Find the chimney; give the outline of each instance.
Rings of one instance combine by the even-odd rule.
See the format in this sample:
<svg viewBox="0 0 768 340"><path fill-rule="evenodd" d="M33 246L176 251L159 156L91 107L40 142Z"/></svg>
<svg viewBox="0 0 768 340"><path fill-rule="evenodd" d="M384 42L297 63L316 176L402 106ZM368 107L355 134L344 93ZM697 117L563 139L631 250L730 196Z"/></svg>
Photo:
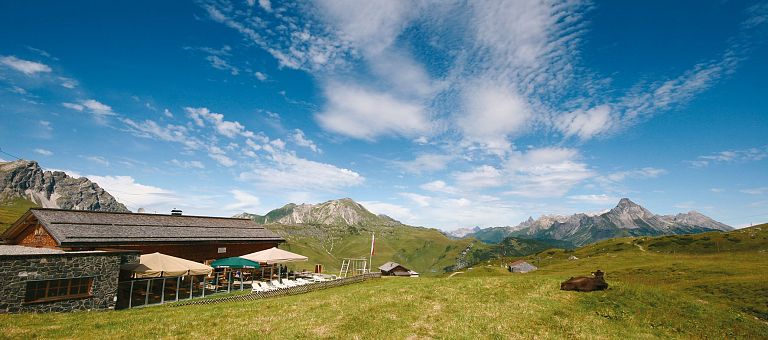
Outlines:
<svg viewBox="0 0 768 340"><path fill-rule="evenodd" d="M181 216L182 214L182 210L177 209L173 209L172 211L171 209L171 215L176 216Z"/></svg>

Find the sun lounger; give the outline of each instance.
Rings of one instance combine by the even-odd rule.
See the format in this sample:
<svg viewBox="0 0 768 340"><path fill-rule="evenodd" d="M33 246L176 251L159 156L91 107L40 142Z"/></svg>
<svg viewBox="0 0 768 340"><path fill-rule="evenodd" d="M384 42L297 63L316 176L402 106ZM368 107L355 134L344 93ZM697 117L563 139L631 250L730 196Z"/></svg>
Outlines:
<svg viewBox="0 0 768 340"><path fill-rule="evenodd" d="M271 280L270 283L273 286L279 289L283 289L290 288L286 285L282 284L277 280Z"/></svg>
<svg viewBox="0 0 768 340"><path fill-rule="evenodd" d="M270 285L266 282L258 282L259 286L265 291L273 291L279 289Z"/></svg>
<svg viewBox="0 0 768 340"><path fill-rule="evenodd" d="M312 281L309 281L302 278L297 278L296 281L302 285L305 285L313 283Z"/></svg>
<svg viewBox="0 0 768 340"><path fill-rule="evenodd" d="M258 282L254 282L252 285L252 292L264 292L268 291L268 290L262 287Z"/></svg>

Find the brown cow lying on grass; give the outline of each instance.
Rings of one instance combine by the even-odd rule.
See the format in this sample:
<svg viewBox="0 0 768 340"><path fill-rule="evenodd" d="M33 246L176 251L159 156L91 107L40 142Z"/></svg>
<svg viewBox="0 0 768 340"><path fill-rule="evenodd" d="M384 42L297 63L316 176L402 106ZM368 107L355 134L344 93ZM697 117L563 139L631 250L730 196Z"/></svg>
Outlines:
<svg viewBox="0 0 768 340"><path fill-rule="evenodd" d="M604 279L604 273L598 269L597 271L592 273L594 277L573 277L561 283L561 290L575 291L584 292L589 292L597 290L604 290L608 288L608 284Z"/></svg>

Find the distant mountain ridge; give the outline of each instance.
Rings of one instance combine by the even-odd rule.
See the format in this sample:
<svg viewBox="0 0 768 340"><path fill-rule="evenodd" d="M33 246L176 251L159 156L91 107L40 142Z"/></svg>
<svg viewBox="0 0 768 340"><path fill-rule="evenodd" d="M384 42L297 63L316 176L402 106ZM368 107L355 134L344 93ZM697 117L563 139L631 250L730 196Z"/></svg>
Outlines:
<svg viewBox="0 0 768 340"><path fill-rule="evenodd" d="M643 207L626 198L622 198L615 208L600 214L592 214L578 213L570 216L546 215L535 220L531 218L513 227L497 227L483 229L467 236L476 238L484 242L497 243L509 236L524 238L557 240L569 242L576 246L579 246L610 238L630 236L654 236L698 233L712 231L732 231L732 227L714 220L696 211L674 215L655 215Z"/></svg>
<svg viewBox="0 0 768 340"><path fill-rule="evenodd" d="M310 224L333 225L345 225L349 226L358 225L399 225L401 223L385 215L375 215L360 204L349 198L341 198L343 199L331 200L317 204L299 204L289 203L282 207L268 212L265 216L247 213L243 213L233 216L237 218L248 218L262 224L274 223L283 224Z"/></svg>
<svg viewBox="0 0 768 340"><path fill-rule="evenodd" d="M114 197L97 184L84 177L74 178L61 171L44 171L36 161L18 160L11 162L0 162L0 202L18 199L28 200L41 207L80 210L123 212L131 212L123 204L118 202Z"/></svg>

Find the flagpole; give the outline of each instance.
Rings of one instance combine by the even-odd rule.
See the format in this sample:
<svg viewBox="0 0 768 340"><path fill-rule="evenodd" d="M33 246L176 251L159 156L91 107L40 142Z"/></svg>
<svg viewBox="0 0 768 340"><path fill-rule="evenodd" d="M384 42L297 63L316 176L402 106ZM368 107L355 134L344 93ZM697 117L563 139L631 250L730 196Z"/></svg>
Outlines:
<svg viewBox="0 0 768 340"><path fill-rule="evenodd" d="M372 237L371 250L369 256L369 273L373 272L372 271L372 257L374 253L375 237L375 233L372 232Z"/></svg>

